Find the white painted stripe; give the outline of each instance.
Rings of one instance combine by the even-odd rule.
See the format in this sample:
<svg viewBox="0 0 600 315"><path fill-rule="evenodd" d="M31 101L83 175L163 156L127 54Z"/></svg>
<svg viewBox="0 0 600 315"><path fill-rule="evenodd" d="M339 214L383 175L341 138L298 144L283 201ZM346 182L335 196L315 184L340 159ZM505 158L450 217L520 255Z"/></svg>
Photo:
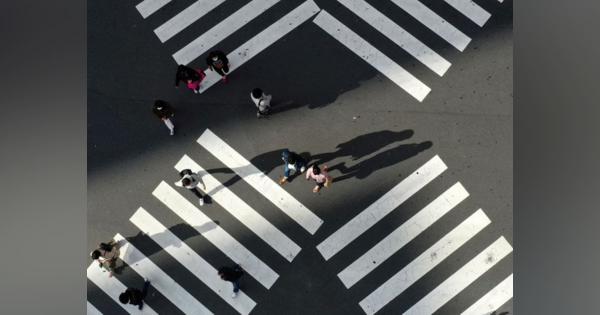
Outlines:
<svg viewBox="0 0 600 315"><path fill-rule="evenodd" d="M87 302L87 315L101 315L103 314L88 301Z"/></svg>
<svg viewBox="0 0 600 315"><path fill-rule="evenodd" d="M190 225L232 260L236 263L242 265L245 271L268 289L271 287L278 277L278 274L253 254L234 238L219 226L212 220L165 182L163 181L157 187L152 194L162 202L181 218Z"/></svg>
<svg viewBox="0 0 600 315"><path fill-rule="evenodd" d="M226 0L198 0L169 20L154 30L155 33L161 41L163 43L193 23L225 1Z"/></svg>
<svg viewBox="0 0 600 315"><path fill-rule="evenodd" d="M214 314L185 290L141 252L130 243L121 235L117 234L113 240L119 242L120 250L120 258L139 275L149 280L152 286L156 289L182 311L186 314Z"/></svg>
<svg viewBox="0 0 600 315"><path fill-rule="evenodd" d="M482 27L487 21L491 16L491 14L482 8L474 2L470 0L445 0L445 2L449 4L468 18L477 24L478 26Z"/></svg>
<svg viewBox="0 0 600 315"><path fill-rule="evenodd" d="M471 40L468 36L463 33L423 4L417 0L392 0L395 4L401 8L449 43L460 51L463 51Z"/></svg>
<svg viewBox="0 0 600 315"><path fill-rule="evenodd" d="M393 188L339 229L318 245L317 248L326 260L328 260L337 253L401 204L448 168L441 159L437 155L426 163Z"/></svg>
<svg viewBox="0 0 600 315"><path fill-rule="evenodd" d="M249 314L256 304L252 299L247 296L244 292L240 291L236 298L231 297L232 288L231 283L221 280L216 269L194 251L145 210L141 206L129 220L150 237L168 253L180 263L237 311L241 314Z"/></svg>
<svg viewBox="0 0 600 315"><path fill-rule="evenodd" d="M207 128L202 135L196 141L233 171L255 189L311 234L314 234L323 222L321 219L303 205L280 186L252 164Z"/></svg>
<svg viewBox="0 0 600 315"><path fill-rule="evenodd" d="M189 169L198 174L205 185L204 193L210 192L210 197L224 208L237 219L290 262L300 252L301 248L251 207L232 192L228 188L223 186L220 182L185 154L175 167L179 171L185 169ZM202 189L201 185L197 186Z"/></svg>
<svg viewBox="0 0 600 315"><path fill-rule="evenodd" d="M442 77L452 64L420 41L375 8L363 0L337 0L376 29L437 74Z"/></svg>
<svg viewBox="0 0 600 315"><path fill-rule="evenodd" d="M361 301L359 304L367 314L374 314L404 291L419 279L426 274L489 224L490 220L481 209L480 209L460 224L401 270ZM423 314L431 314L429 313L420 313Z"/></svg>
<svg viewBox="0 0 600 315"><path fill-rule="evenodd" d="M126 291L127 287L114 277L109 278L107 273L103 272L99 267L97 262L93 262L87 269L87 278L89 279L112 299L126 311L130 314L134 314L157 315L157 313L149 306L145 303L143 308L140 312L136 306L129 304L122 304L118 298L120 294Z"/></svg>
<svg viewBox="0 0 600 315"><path fill-rule="evenodd" d="M227 55L230 62L230 73L238 68L300 25L306 21L320 10L318 6L311 0L305 2L279 20L268 27L232 52ZM213 85L222 79L216 72L207 70L206 71L207 76L203 81L200 87L200 92L202 93Z"/></svg>
<svg viewBox="0 0 600 315"><path fill-rule="evenodd" d="M511 246L504 237L500 238L470 261L442 283L403 314L409 315L414 314L430 314L434 312L463 290L465 288L486 272L507 255L513 251Z"/></svg>
<svg viewBox="0 0 600 315"><path fill-rule="evenodd" d="M513 297L513 274L512 274L496 286L461 314L462 315L489 315L495 311L507 302Z"/></svg>
<svg viewBox="0 0 600 315"><path fill-rule="evenodd" d="M380 265L395 253L403 247L461 202L469 195L460 183L456 183L415 215L404 223L358 259L337 275L348 289Z"/></svg>
<svg viewBox="0 0 600 315"><path fill-rule="evenodd" d="M172 0L145 0L135 6L137 7L136 8L142 16L144 18L146 18L158 10L171 1Z"/></svg>
<svg viewBox="0 0 600 315"><path fill-rule="evenodd" d="M403 68L351 30L324 10L322 10L313 21L325 31L357 55L391 80L420 102L427 96L431 89Z"/></svg>
<svg viewBox="0 0 600 315"><path fill-rule="evenodd" d="M203 54L227 37L235 32L271 7L276 4L280 0L253 0L237 11L229 16L218 24L197 38L175 53L173 57L178 64L188 64Z"/></svg>

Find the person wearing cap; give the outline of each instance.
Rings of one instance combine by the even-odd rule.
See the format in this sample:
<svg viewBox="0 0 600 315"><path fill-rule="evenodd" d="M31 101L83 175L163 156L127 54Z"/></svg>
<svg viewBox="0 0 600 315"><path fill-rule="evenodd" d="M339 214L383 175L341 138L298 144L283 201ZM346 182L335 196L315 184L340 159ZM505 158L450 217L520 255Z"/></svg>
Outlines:
<svg viewBox="0 0 600 315"><path fill-rule="evenodd" d="M250 92L251 99L255 104L258 110L257 111L257 118L260 118L269 114L270 109L271 105L270 104L272 97L272 95L268 95L264 93L262 89L258 88L254 88L256 89L253 89L251 93Z"/></svg>
<svg viewBox="0 0 600 315"><path fill-rule="evenodd" d="M316 182L316 186L313 188L313 192L315 193L319 192L321 188L325 186L329 186L331 179L327 171L328 167L325 165L322 170L317 164L313 164L308 170L306 174L306 180L312 179Z"/></svg>
<svg viewBox="0 0 600 315"><path fill-rule="evenodd" d="M178 88L180 81L182 81L187 84L187 87L192 90L197 94L199 93L200 85L201 81L204 79L205 75L203 70L199 69L197 70L183 65L179 65L177 69L175 81L175 87Z"/></svg>
<svg viewBox="0 0 600 315"><path fill-rule="evenodd" d="M279 182L282 186L284 184L289 180L291 170L294 170L296 175L299 173L303 173L306 169L306 164L307 164L306 160L296 153L288 150L289 149L284 149L282 153L282 159L284 162L284 177L281 178Z"/></svg>
<svg viewBox="0 0 600 315"><path fill-rule="evenodd" d="M194 173L189 169L184 169L178 174L182 177L180 181L173 183L179 187L183 187L193 192L199 199L199 205L202 206L204 205L204 198L200 192L197 187L199 183L203 185L204 189L206 189L205 185L200 181L198 174Z"/></svg>
<svg viewBox="0 0 600 315"><path fill-rule="evenodd" d="M227 75L229 71L229 61L226 55L221 51L217 51L210 52L206 60L208 66L211 71L215 71L222 76L222 79L226 84L227 80L226 74Z"/></svg>
<svg viewBox="0 0 600 315"><path fill-rule="evenodd" d="M153 112L158 118L162 120L170 131L170 136L174 135L175 126L174 125L170 118L174 116L174 111L172 107L165 101L161 100L156 100L153 107Z"/></svg>

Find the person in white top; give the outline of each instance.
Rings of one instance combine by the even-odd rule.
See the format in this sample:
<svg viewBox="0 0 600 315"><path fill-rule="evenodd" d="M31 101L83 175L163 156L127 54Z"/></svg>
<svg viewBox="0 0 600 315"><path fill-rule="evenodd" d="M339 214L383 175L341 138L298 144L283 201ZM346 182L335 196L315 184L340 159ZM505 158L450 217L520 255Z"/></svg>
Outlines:
<svg viewBox="0 0 600 315"><path fill-rule="evenodd" d="M206 189L205 185L200 180L198 174L194 173L189 169L184 169L178 174L182 177L180 181L174 183L176 186L183 187L191 191L199 198L199 202L200 206L204 206L204 198L201 193L197 188L198 184L202 184L203 188Z"/></svg>
<svg viewBox="0 0 600 315"><path fill-rule="evenodd" d="M260 88L254 88L250 94L252 100L255 104L258 110L257 111L257 118L260 118L264 116L268 115L271 107L270 103L272 98L272 95L268 95L263 92Z"/></svg>

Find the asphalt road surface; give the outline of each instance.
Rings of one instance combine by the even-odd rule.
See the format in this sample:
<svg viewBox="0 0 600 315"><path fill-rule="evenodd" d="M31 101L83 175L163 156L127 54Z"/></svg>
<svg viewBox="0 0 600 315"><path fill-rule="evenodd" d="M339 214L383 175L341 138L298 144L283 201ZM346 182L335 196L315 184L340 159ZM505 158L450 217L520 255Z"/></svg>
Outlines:
<svg viewBox="0 0 600 315"><path fill-rule="evenodd" d="M136 313L138 309L115 302L122 287L141 287L145 277L152 281L143 312L166 314L237 313L268 314L459 314L468 309L477 314L512 311L512 128L513 116L512 1L485 0L467 1L420 0L353 1L185 0L106 1L88 1L88 209L88 247L91 252L99 242L121 236L121 272L110 278L93 263L88 269L88 306L106 314ZM209 71L201 94L194 94L183 85L173 88L177 60L204 70L206 53L217 48L229 55L233 67L226 84ZM285 147L330 168L334 183L317 194L301 175L280 188L276 182L283 173L281 152ZM202 177L210 197L202 208L193 193L173 185L179 178L176 167L185 155L204 170ZM239 261L247 271L242 280L242 294L232 300L230 283L223 283L213 270ZM167 128L151 111L155 99L165 99L175 107L176 135L170 136ZM257 86L273 96L273 114L260 120L248 93Z"/></svg>

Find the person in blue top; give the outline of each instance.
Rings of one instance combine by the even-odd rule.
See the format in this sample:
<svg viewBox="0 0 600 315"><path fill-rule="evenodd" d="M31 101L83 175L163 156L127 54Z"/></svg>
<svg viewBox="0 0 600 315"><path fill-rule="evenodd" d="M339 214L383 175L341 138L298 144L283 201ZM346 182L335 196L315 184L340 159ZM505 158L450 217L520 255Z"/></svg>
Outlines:
<svg viewBox="0 0 600 315"><path fill-rule="evenodd" d="M284 162L284 176L278 181L281 185L285 184L290 176L291 170L294 170L294 175L298 175L299 173L303 173L306 169L307 161L298 154L287 149L284 149L282 153L282 159Z"/></svg>

